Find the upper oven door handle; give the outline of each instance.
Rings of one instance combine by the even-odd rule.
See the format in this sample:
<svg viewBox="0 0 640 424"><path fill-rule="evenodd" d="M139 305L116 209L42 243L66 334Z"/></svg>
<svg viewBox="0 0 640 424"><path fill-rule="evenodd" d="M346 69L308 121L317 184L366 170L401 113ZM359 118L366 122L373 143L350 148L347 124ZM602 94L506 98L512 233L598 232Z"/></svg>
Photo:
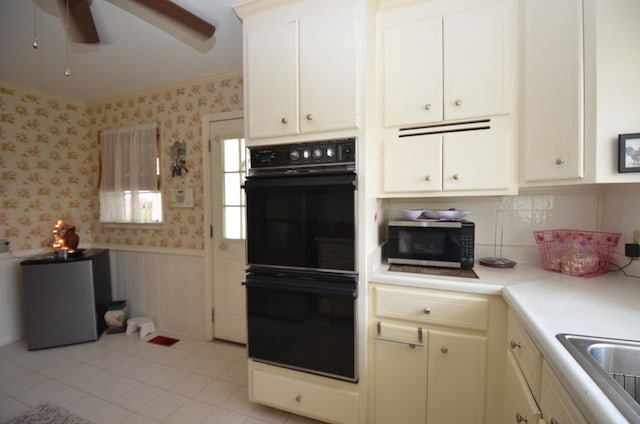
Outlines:
<svg viewBox="0 0 640 424"><path fill-rule="evenodd" d="M248 278L241 283L248 289L252 288L256 288L283 291L291 291L296 292L324 294L342 296L352 296L354 299L357 298L357 284L324 283L315 281L290 280L286 279L282 281L278 281L273 279L260 279Z"/></svg>
<svg viewBox="0 0 640 424"><path fill-rule="evenodd" d="M290 177L272 177L264 178L248 177L244 183L244 188L246 191L258 188L294 188L301 187L305 188L316 187L345 186L351 186L355 190L357 187L357 178L355 174L350 173L348 174L324 175L310 175Z"/></svg>

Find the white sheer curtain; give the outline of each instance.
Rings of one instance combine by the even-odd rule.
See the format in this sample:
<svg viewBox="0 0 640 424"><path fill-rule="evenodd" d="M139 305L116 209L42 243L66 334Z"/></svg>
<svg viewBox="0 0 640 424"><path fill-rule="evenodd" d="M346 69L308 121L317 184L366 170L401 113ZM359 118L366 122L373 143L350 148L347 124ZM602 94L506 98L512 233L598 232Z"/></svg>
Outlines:
<svg viewBox="0 0 640 424"><path fill-rule="evenodd" d="M161 196L159 189L158 153L157 144L157 123L146 123L130 126L105 130L100 133L101 172L100 189L100 222L160 222L162 218Z"/></svg>

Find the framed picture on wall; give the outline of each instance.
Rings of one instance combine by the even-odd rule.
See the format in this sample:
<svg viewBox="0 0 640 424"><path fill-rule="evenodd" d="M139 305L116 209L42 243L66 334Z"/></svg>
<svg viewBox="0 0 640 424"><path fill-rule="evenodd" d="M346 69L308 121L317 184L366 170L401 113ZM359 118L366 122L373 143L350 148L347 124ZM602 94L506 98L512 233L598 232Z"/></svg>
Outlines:
<svg viewBox="0 0 640 424"><path fill-rule="evenodd" d="M640 172L640 133L635 133L631 134L619 134L619 150L618 169L619 173L632 172Z"/></svg>

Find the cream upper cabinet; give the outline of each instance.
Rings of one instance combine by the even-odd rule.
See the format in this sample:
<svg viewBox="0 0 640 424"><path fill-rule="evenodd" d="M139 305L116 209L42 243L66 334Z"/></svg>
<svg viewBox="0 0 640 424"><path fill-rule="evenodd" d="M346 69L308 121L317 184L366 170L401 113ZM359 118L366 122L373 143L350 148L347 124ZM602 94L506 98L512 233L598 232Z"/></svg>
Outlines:
<svg viewBox="0 0 640 424"><path fill-rule="evenodd" d="M618 134L637 133L639 108L640 86L637 82L637 70L640 65L640 51L637 46L640 34L637 18L640 14L640 2L623 0L608 1L590 0L523 0L522 7L522 112L523 137L521 164L521 186L534 186L629 182L640 182L640 173L618 173Z"/></svg>
<svg viewBox="0 0 640 424"><path fill-rule="evenodd" d="M246 82L248 95L246 105L249 137L269 137L279 135L291 135L299 133L298 104L299 93L298 70L298 22L294 21L284 24L247 32L246 49L246 56L248 61Z"/></svg>
<svg viewBox="0 0 640 424"><path fill-rule="evenodd" d="M524 139L523 162L523 179L528 182L564 179L581 179L584 175L584 77L582 0L568 0L559 2L554 0L529 0L523 2L524 29L523 49L524 59L523 88L523 129Z"/></svg>
<svg viewBox="0 0 640 424"><path fill-rule="evenodd" d="M380 20L382 26L379 33L381 40L384 125L388 127L412 125L510 113L512 109L511 98L513 94L512 43L512 19L509 3L499 3L476 9L454 13L448 13L416 19L421 13L436 13L438 9L424 11L422 5L391 12Z"/></svg>
<svg viewBox="0 0 640 424"><path fill-rule="evenodd" d="M500 191L510 189L512 182L513 168L511 133L505 129L486 129L472 131L398 137L391 134L384 140L384 169L383 182L385 192L405 193L448 192Z"/></svg>
<svg viewBox="0 0 640 424"><path fill-rule="evenodd" d="M512 94L510 87L512 81L511 56L511 46L512 38L510 8L508 2L487 7L444 16L444 119L449 120L508 113L511 109L510 98Z"/></svg>
<svg viewBox="0 0 640 424"><path fill-rule="evenodd" d="M356 5L307 15L296 15L278 24L246 28L246 51L245 58L247 125L249 140L271 137L356 128L358 124L357 82L358 38L358 18Z"/></svg>
<svg viewBox="0 0 640 424"><path fill-rule="evenodd" d="M433 17L412 22L392 25L382 29L383 49L383 58L384 122L386 126L399 126L442 121L443 117L442 54L442 17Z"/></svg>

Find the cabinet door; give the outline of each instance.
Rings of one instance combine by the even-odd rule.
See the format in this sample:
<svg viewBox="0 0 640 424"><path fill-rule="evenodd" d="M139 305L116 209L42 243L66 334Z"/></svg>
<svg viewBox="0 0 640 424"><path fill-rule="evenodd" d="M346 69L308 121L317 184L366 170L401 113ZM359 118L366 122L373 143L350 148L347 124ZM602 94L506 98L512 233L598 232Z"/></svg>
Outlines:
<svg viewBox="0 0 640 424"><path fill-rule="evenodd" d="M443 189L447 191L464 190L496 190L509 188L510 183L511 155L510 151L511 145L509 130L479 130L444 135L443 141Z"/></svg>
<svg viewBox="0 0 640 424"><path fill-rule="evenodd" d="M306 132L313 132L334 130L357 127L358 114L357 107L357 62L358 58L357 39L357 11L355 6L300 19L300 93L300 107L301 131Z"/></svg>
<svg viewBox="0 0 640 424"><path fill-rule="evenodd" d="M412 347L408 344L376 339L375 344L374 380L375 388L375 398L374 403L376 424L417 423L426 423L427 376L427 359L425 348L420 346ZM399 341L413 341L417 329L412 327L385 325L381 333L387 337Z"/></svg>
<svg viewBox="0 0 640 424"><path fill-rule="evenodd" d="M247 32L246 76L247 74L247 102L246 100L249 139L282 135L294 135L299 133L298 100L298 27L297 20L286 24Z"/></svg>
<svg viewBox="0 0 640 424"><path fill-rule="evenodd" d="M524 71L523 75L524 85L524 142L524 181L537 181L582 178L584 174L583 103L584 92L582 30L582 0L570 0L559 2L551 0L524 1Z"/></svg>
<svg viewBox="0 0 640 424"><path fill-rule="evenodd" d="M529 423L534 424L538 423L541 417L540 411L523 375L520 370L514 356L511 352L507 352L507 362L505 378L503 420L503 424L514 424Z"/></svg>
<svg viewBox="0 0 640 424"><path fill-rule="evenodd" d="M427 423L485 423L485 410L487 342L486 337L474 336L433 330L429 330L428 334Z"/></svg>
<svg viewBox="0 0 640 424"><path fill-rule="evenodd" d="M444 16L444 116L447 120L508 113L510 109L511 84L512 78L511 72L510 19L509 4L499 4L493 6Z"/></svg>
<svg viewBox="0 0 640 424"><path fill-rule="evenodd" d="M558 424L587 424L587 421L581 413L579 409L572 400L555 375L543 360L542 375L542 383L540 405L543 416L548 423L554 422Z"/></svg>
<svg viewBox="0 0 640 424"><path fill-rule="evenodd" d="M426 135L400 138L395 136L384 141L384 190L390 192L415 192L440 191L442 187L442 135Z"/></svg>
<svg viewBox="0 0 640 424"><path fill-rule="evenodd" d="M442 110L442 20L440 16L387 27L382 30L383 56L384 122L385 126L400 126L441 121L443 117Z"/></svg>

